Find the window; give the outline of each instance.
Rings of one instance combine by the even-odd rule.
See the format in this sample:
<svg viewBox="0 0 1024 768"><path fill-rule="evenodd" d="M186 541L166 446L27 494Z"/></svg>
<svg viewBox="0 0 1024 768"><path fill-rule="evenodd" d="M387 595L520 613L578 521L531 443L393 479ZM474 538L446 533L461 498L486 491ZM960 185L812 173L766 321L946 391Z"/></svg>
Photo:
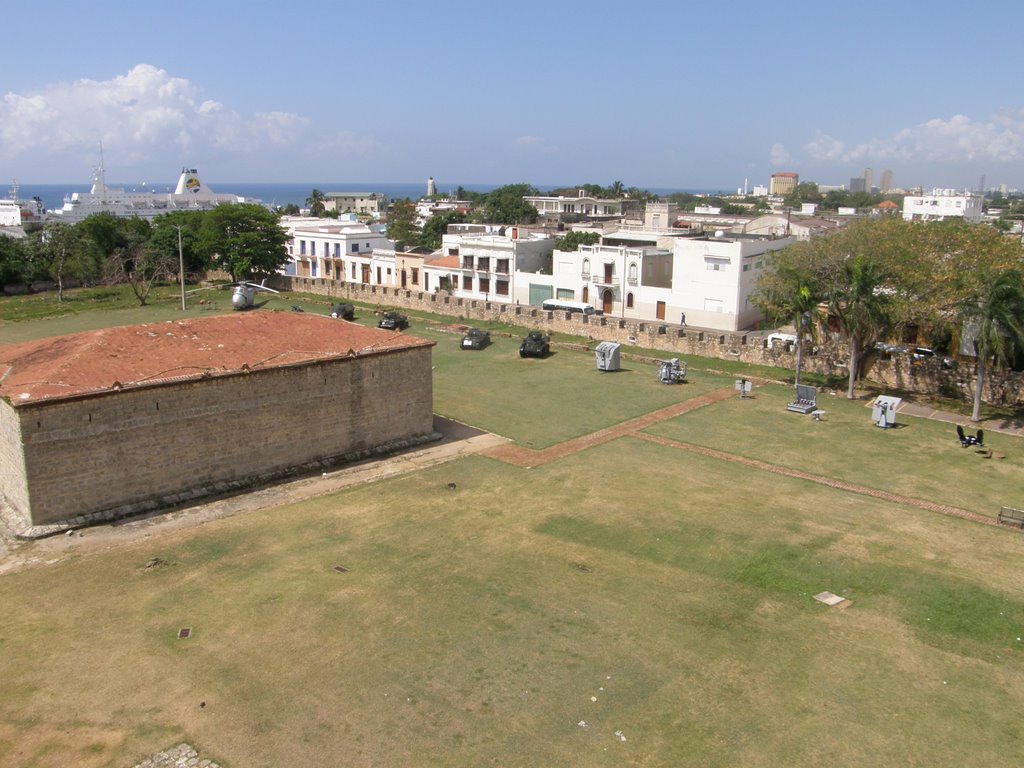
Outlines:
<svg viewBox="0 0 1024 768"><path fill-rule="evenodd" d="M582 262L582 274L589 277L590 271L590 260L585 258Z"/></svg>
<svg viewBox="0 0 1024 768"><path fill-rule="evenodd" d="M490 282L489 278L481 278L479 282L479 292L484 294L488 294L490 290Z"/></svg>
<svg viewBox="0 0 1024 768"><path fill-rule="evenodd" d="M355 253L359 253L359 248L358 243L353 243L351 246L351 252Z"/></svg>
<svg viewBox="0 0 1024 768"><path fill-rule="evenodd" d="M472 291L473 287L473 280L472 276L467 275L463 276L462 287L464 291Z"/></svg>
<svg viewBox="0 0 1024 768"><path fill-rule="evenodd" d="M356 267L355 263L351 263L351 276L352 280L356 280L357 275L356 271Z"/></svg>
<svg viewBox="0 0 1024 768"><path fill-rule="evenodd" d="M745 272L750 271L751 267L751 263L746 263L744 264L743 265L743 272Z"/></svg>
<svg viewBox="0 0 1024 768"><path fill-rule="evenodd" d="M630 262L628 269L628 280L631 285L636 285L638 276L638 268L636 262Z"/></svg>
<svg viewBox="0 0 1024 768"><path fill-rule="evenodd" d="M299 241L300 245L300 255L305 255L306 253L306 242L305 240L301 240Z"/></svg>
<svg viewBox="0 0 1024 768"><path fill-rule="evenodd" d="M411 281L413 285L418 285L418 274L419 270L416 268L411 268Z"/></svg>
<svg viewBox="0 0 1024 768"><path fill-rule="evenodd" d="M509 296L509 282L506 280L497 280L495 284L495 294L502 296Z"/></svg>
<svg viewBox="0 0 1024 768"><path fill-rule="evenodd" d="M340 245L339 243L335 243L334 246L334 258L338 258L341 256Z"/></svg>
<svg viewBox="0 0 1024 768"><path fill-rule="evenodd" d="M634 293L628 293L627 296L626 305L627 309L632 309L634 306Z"/></svg>

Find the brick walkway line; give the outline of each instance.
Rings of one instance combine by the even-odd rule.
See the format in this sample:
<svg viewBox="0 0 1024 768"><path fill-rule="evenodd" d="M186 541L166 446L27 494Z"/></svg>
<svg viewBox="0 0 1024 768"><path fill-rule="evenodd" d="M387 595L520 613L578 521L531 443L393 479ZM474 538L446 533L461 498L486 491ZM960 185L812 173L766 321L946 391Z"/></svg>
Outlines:
<svg viewBox="0 0 1024 768"><path fill-rule="evenodd" d="M523 468L533 468L595 446L605 443L623 436L634 434L654 424L711 404L719 402L735 395L734 387L717 390L659 409L598 431L562 442L550 447L538 450L509 444L486 450L481 454Z"/></svg>
<svg viewBox="0 0 1024 768"><path fill-rule="evenodd" d="M683 450L716 459L740 464L772 473L816 483L822 485L903 505L960 518L983 524L998 525L997 520L959 508L884 491L757 460L709 448L644 433L636 433L634 437L664 446Z"/></svg>

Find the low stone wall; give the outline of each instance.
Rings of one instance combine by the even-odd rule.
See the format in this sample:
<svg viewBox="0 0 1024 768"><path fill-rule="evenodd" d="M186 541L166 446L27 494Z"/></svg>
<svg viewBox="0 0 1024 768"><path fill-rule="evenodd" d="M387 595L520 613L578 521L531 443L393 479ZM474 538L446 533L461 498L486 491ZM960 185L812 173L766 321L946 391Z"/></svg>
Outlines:
<svg viewBox="0 0 1024 768"><path fill-rule="evenodd" d="M792 370L796 367L793 344L778 343L768 347L762 334L698 331L663 322L545 311L537 307L459 298L442 293L432 293L316 278L277 276L271 284L277 289L321 295L333 300L349 300L384 307L398 307L464 318L469 323L490 321L581 336L596 342L610 341L652 349L673 356L691 355ZM975 380L973 363L963 362L954 370L943 369L940 360L912 360L909 356L887 359L870 352L862 361L863 377L884 387L907 392L945 395L972 400ZM848 352L843 345L830 342L817 345L807 342L802 361L803 370L844 379L848 376ZM1024 375L1012 372L989 375L983 395L985 402L1003 405L1024 405Z"/></svg>

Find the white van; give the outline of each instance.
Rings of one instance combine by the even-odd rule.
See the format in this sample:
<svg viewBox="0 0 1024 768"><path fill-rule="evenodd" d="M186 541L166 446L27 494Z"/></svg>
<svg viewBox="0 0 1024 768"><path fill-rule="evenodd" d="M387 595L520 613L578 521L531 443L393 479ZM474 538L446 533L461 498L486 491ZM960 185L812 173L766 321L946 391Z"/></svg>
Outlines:
<svg viewBox="0 0 1024 768"><path fill-rule="evenodd" d="M576 313L581 313L587 315L593 315L597 312L594 307L587 303L558 299L549 299L542 302L542 309L546 311L560 311Z"/></svg>

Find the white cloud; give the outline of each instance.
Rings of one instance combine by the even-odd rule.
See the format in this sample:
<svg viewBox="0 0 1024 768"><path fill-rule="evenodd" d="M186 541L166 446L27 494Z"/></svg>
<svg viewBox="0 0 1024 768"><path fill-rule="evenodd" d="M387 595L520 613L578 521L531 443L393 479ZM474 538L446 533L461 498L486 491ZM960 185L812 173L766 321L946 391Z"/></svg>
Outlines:
<svg viewBox="0 0 1024 768"><path fill-rule="evenodd" d="M791 165L792 159L790 155L782 144L776 143L771 147L770 154L770 163L776 167Z"/></svg>
<svg viewBox="0 0 1024 768"><path fill-rule="evenodd" d="M542 137L530 135L524 135L518 137L514 140L514 144L518 146L529 147L541 146L546 142Z"/></svg>
<svg viewBox="0 0 1024 768"><path fill-rule="evenodd" d="M827 135L820 135L804 146L805 153L814 161L854 163L869 161L951 163L970 161L1014 162L1024 159L1024 110L1003 110L987 121L976 121L965 115L955 115L948 119L935 118L915 126L900 130L888 137L851 145Z"/></svg>
<svg viewBox="0 0 1024 768"><path fill-rule="evenodd" d="M277 111L243 114L214 99L199 100L197 85L148 64L138 64L126 73L104 81L84 79L69 83L58 83L32 93L5 93L0 101L0 160L22 160L31 158L34 166L43 166L48 160L65 165L67 158L96 158L101 141L110 159L123 168L159 163L161 167L212 155L221 157L225 166L265 150L302 152L315 147L339 155L372 152L377 146L375 139L344 133L324 138L313 134L313 121L299 114Z"/></svg>

